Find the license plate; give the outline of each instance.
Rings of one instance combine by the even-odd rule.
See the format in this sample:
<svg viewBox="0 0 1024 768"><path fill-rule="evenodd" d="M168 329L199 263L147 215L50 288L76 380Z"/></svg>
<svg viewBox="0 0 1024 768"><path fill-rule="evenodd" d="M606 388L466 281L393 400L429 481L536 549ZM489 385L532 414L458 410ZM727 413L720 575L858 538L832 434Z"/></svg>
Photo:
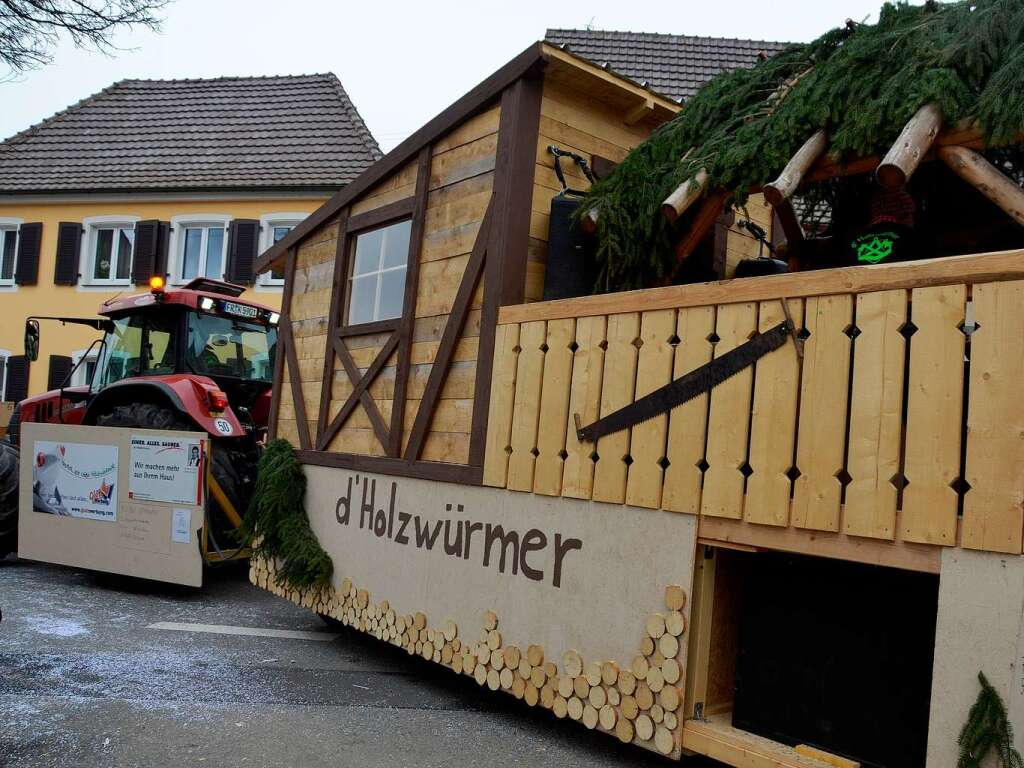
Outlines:
<svg viewBox="0 0 1024 768"><path fill-rule="evenodd" d="M222 310L226 313L238 316L250 318L254 318L258 317L259 311L257 308L233 302L225 301L222 305Z"/></svg>

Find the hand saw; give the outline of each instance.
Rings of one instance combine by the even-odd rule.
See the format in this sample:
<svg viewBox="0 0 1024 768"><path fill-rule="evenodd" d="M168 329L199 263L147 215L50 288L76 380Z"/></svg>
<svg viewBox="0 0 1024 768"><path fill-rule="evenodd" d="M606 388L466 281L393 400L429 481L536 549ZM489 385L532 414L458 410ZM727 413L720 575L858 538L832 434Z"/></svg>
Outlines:
<svg viewBox="0 0 1024 768"><path fill-rule="evenodd" d="M581 442L596 442L600 437L620 431L660 415L708 391L756 362L760 358L784 345L788 336L792 335L800 353L800 341L795 334L795 325L788 319L762 333L755 334L750 340L662 387L584 427L580 425L579 414L574 414L577 436Z"/></svg>

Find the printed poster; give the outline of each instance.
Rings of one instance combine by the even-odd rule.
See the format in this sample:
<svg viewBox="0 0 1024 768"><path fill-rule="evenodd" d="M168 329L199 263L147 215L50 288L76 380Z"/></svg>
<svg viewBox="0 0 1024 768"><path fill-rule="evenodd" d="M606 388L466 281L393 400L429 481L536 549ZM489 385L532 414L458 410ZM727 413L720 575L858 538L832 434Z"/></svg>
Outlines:
<svg viewBox="0 0 1024 768"><path fill-rule="evenodd" d="M33 467L33 509L38 512L104 521L116 521L117 495L118 446L112 445L57 442L37 440L33 442L35 460Z"/></svg>
<svg viewBox="0 0 1024 768"><path fill-rule="evenodd" d="M148 435L131 435L131 465L128 494L130 499L193 505L202 505L202 481L205 457L202 438L155 437Z"/></svg>

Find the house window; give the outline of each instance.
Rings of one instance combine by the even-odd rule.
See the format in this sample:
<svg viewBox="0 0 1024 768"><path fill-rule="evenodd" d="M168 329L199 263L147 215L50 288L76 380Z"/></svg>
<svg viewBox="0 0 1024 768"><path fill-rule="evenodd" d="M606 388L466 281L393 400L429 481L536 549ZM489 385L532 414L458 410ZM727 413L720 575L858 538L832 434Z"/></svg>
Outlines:
<svg viewBox="0 0 1024 768"><path fill-rule="evenodd" d="M274 245L282 239L296 226L297 222L270 222L268 225L266 244L264 250ZM280 286L284 284L284 271L282 267L261 275L261 284L267 286Z"/></svg>
<svg viewBox="0 0 1024 768"><path fill-rule="evenodd" d="M95 284L126 284L130 282L135 232L133 224L94 225L90 229L90 244L91 266L89 271L90 281Z"/></svg>
<svg viewBox="0 0 1024 768"><path fill-rule="evenodd" d="M179 282L187 282L199 277L204 277L219 280L223 279L225 259L226 239L226 230L223 223L215 224L190 223L182 226L180 239L180 256L178 261L179 269L176 277Z"/></svg>
<svg viewBox="0 0 1024 768"><path fill-rule="evenodd" d="M95 347L89 350L79 350L72 353L73 365L78 367L74 369L70 384L72 386L90 386L93 380L98 362L98 349ZM86 359L79 365L84 355Z"/></svg>
<svg viewBox="0 0 1024 768"><path fill-rule="evenodd" d="M411 221L407 220L361 233L356 237L353 249L353 265L350 277L347 323L353 325L400 317L403 310Z"/></svg>
<svg viewBox="0 0 1024 768"><path fill-rule="evenodd" d="M0 227L0 285L14 285L16 252L18 231L17 227Z"/></svg>

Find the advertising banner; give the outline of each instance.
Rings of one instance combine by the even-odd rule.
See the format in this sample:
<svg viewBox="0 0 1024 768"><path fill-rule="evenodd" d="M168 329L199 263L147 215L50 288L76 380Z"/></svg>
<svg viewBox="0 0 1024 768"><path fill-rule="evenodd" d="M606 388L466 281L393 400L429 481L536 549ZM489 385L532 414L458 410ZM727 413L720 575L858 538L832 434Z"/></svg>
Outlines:
<svg viewBox="0 0 1024 768"><path fill-rule="evenodd" d="M117 521L117 494L118 446L112 445L35 440L33 444L33 511L57 515L106 521Z"/></svg>
<svg viewBox="0 0 1024 768"><path fill-rule="evenodd" d="M202 504L203 441L200 437L186 439L174 437L154 436L150 434L132 434L128 495L130 499L182 504Z"/></svg>

